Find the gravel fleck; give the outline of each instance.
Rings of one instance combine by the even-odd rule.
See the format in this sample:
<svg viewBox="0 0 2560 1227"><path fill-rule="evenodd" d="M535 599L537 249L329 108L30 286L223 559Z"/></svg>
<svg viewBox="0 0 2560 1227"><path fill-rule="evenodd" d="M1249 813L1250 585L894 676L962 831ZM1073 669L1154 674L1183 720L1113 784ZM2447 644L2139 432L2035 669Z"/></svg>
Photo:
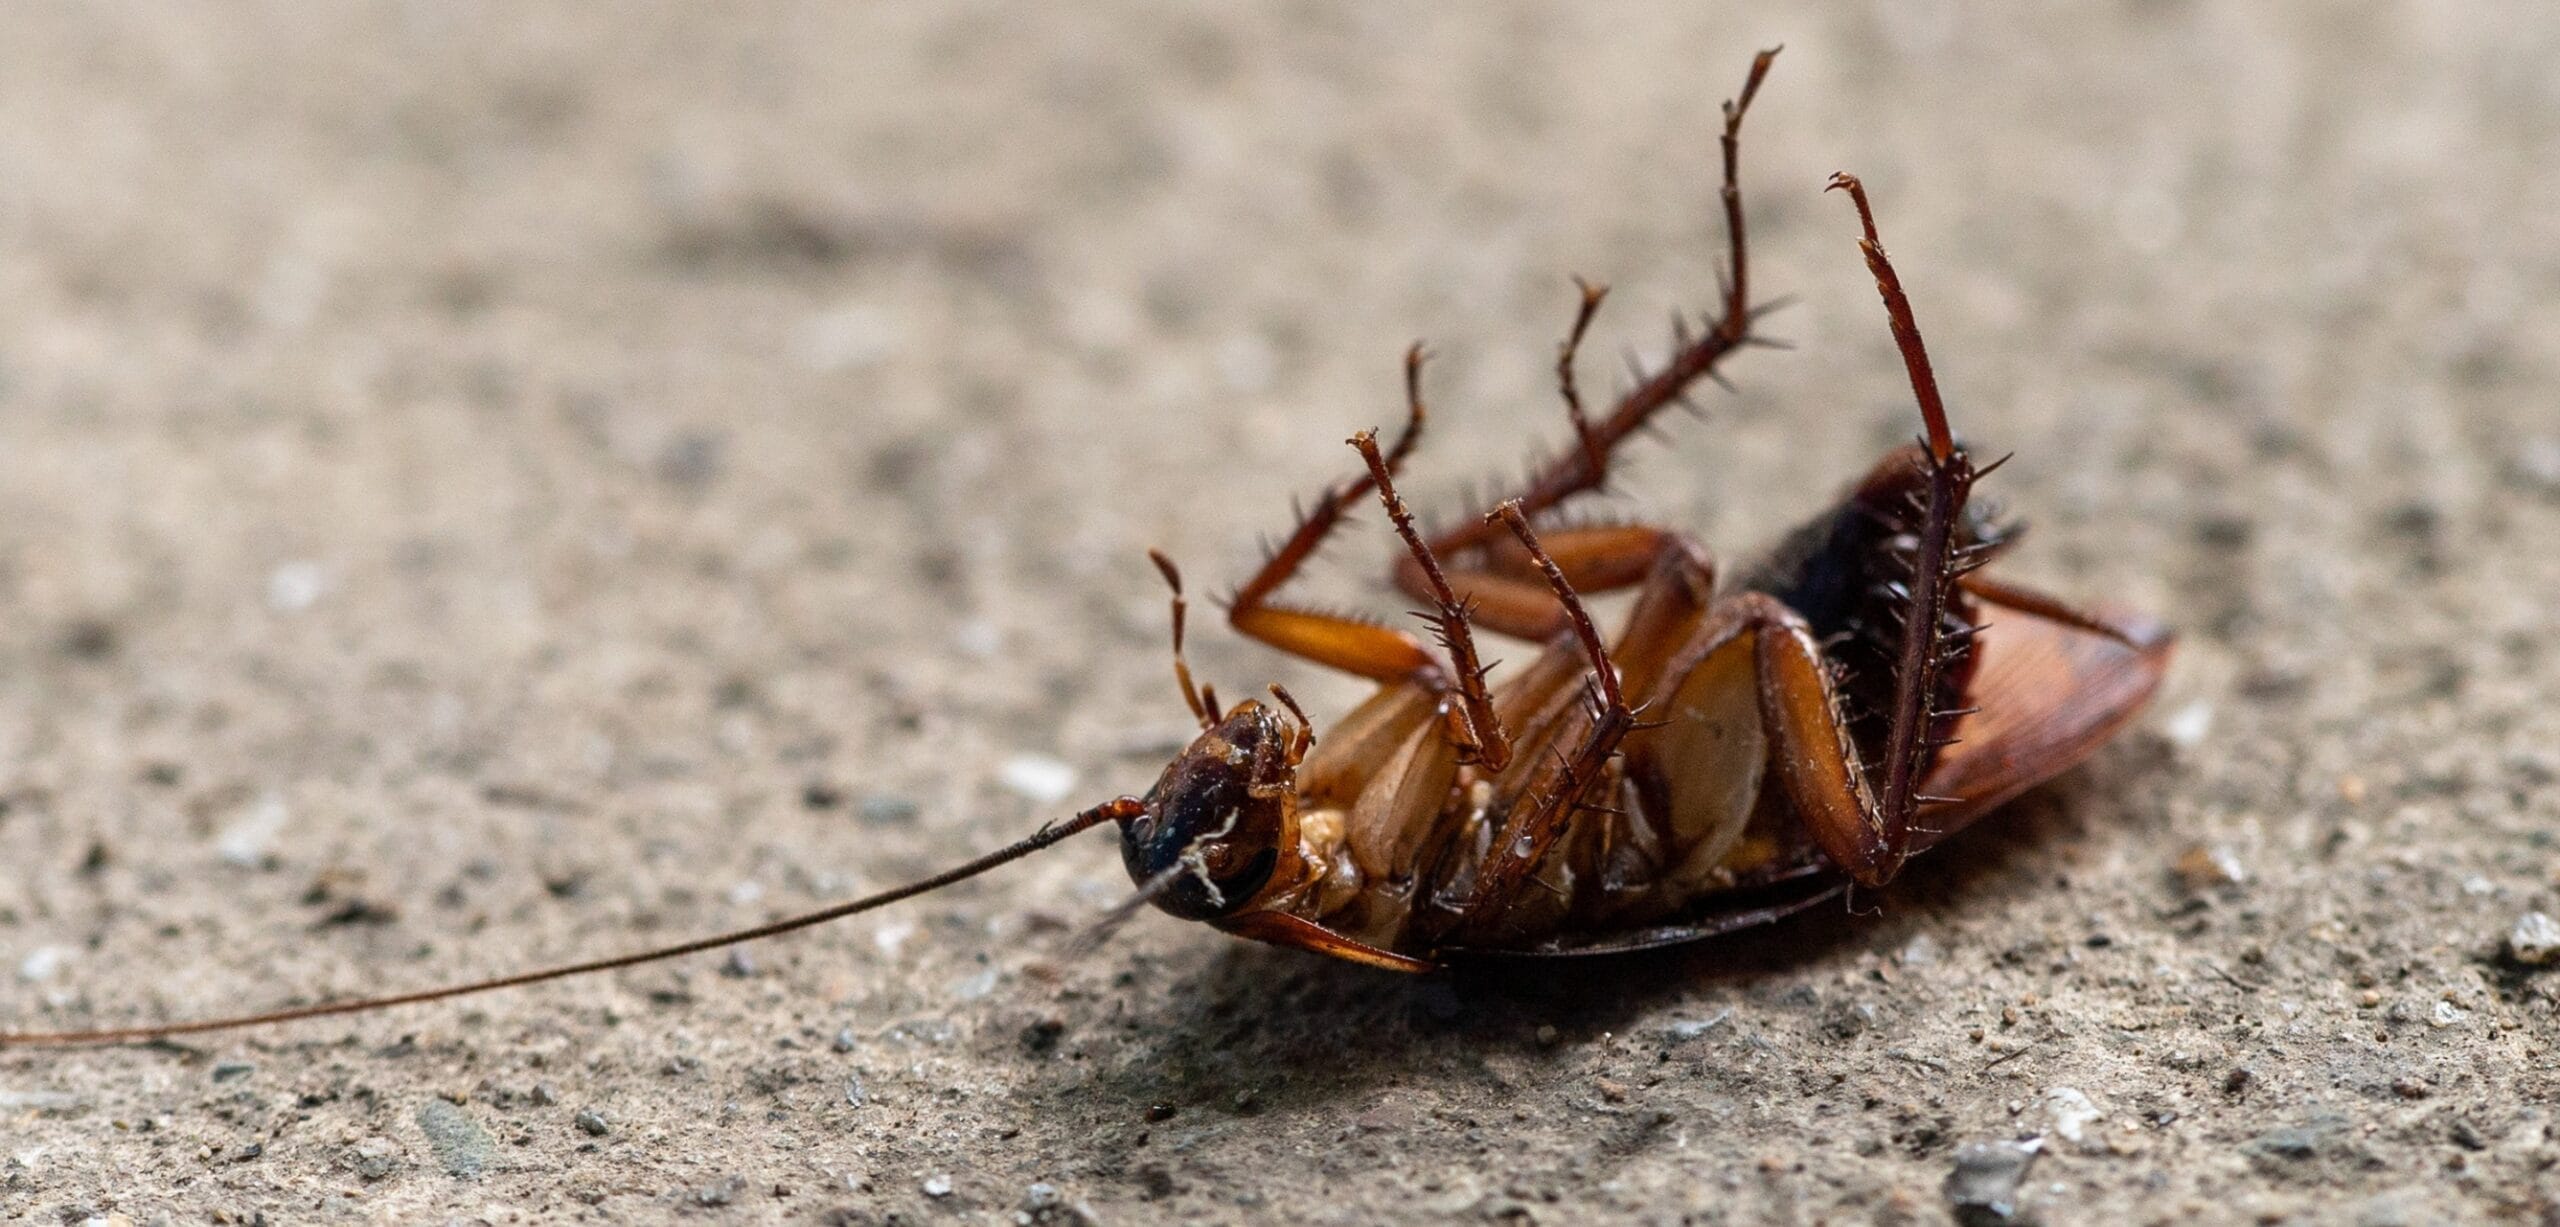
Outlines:
<svg viewBox="0 0 2560 1227"><path fill-rule="evenodd" d="M921 1190L928 1197L938 1199L950 1197L954 1191L954 1185L949 1176L937 1174L924 1179L921 1183Z"/></svg>
<svg viewBox="0 0 2560 1227"><path fill-rule="evenodd" d="M440 1165L449 1174L460 1179L476 1179L483 1175L494 1159L496 1143L491 1133L462 1108L443 1098L425 1100L415 1111L414 1119L426 1137Z"/></svg>
<svg viewBox="0 0 2560 1227"><path fill-rule="evenodd" d="M1064 800L1074 792L1078 776L1073 766L1055 758L1036 754L1018 754L1005 760L999 767L999 779L1010 790L1036 803L1053 804Z"/></svg>
<svg viewBox="0 0 2560 1227"><path fill-rule="evenodd" d="M2547 913L2534 911L2526 913L2517 920L2507 935L2505 946L2508 956L2517 963L2529 966L2543 966L2560 959L2560 923Z"/></svg>
<svg viewBox="0 0 2560 1227"><path fill-rule="evenodd" d="M347 1153L344 1165L364 1181L373 1182L388 1178L400 1169L400 1148L393 1140L381 1136L372 1136L359 1141Z"/></svg>
<svg viewBox="0 0 2560 1227"><path fill-rule="evenodd" d="M2172 871L2179 884L2187 893L2200 895L2245 884L2248 876L2237 855L2227 848L2195 844L2189 846L2176 861Z"/></svg>
<svg viewBox="0 0 2560 1227"><path fill-rule="evenodd" d="M2072 1087L2062 1086L2049 1089L2046 1093L2047 1113L2053 1132L2074 1146L2088 1148L2097 1140L2088 1133L2088 1126L2104 1119L2103 1113L2086 1093Z"/></svg>
<svg viewBox="0 0 2560 1227"><path fill-rule="evenodd" d="M1957 1220L1967 1227L1995 1227L2015 1220L2019 1205L2019 1189L2042 1147L2041 1141L2016 1142L2002 1141L1966 1144L1957 1151L1952 1168L1942 1188Z"/></svg>
<svg viewBox="0 0 2560 1227"><path fill-rule="evenodd" d="M857 818L863 823L873 825L903 825L913 823L920 814L920 807L916 801L906 797L890 794L873 794L863 797L856 807Z"/></svg>
<svg viewBox="0 0 2560 1227"><path fill-rule="evenodd" d="M49 945L39 947L26 955L19 964L17 974L20 980L27 983L38 983L50 978L57 973L68 958L70 953L65 947Z"/></svg>

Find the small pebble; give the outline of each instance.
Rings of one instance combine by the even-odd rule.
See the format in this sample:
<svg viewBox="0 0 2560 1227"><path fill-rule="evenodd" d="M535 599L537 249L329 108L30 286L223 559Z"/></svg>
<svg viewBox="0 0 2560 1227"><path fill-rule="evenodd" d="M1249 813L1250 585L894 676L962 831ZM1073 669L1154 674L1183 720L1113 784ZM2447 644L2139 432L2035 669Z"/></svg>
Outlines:
<svg viewBox="0 0 2560 1227"><path fill-rule="evenodd" d="M913 822L921 811L916 802L906 797L888 794L873 794L864 797L856 807L857 817L864 823L876 825L901 825Z"/></svg>
<svg viewBox="0 0 2560 1227"><path fill-rule="evenodd" d="M756 975L756 967L751 957L743 947L733 946L727 952L721 970L725 976L742 979Z"/></svg>
<svg viewBox="0 0 2560 1227"><path fill-rule="evenodd" d="M358 1142L349 1153L347 1162L359 1177L368 1182L380 1181L394 1174L399 1168L399 1149L396 1143L385 1137L373 1136Z"/></svg>
<svg viewBox="0 0 2560 1227"><path fill-rule="evenodd" d="M2087 1133L2088 1126L2103 1119L2103 1114L2087 1094L2075 1088L2063 1086L2050 1088L2046 1093L2047 1113L2054 1133L2076 1146L2087 1147L2095 1140Z"/></svg>
<svg viewBox="0 0 2560 1227"><path fill-rule="evenodd" d="M2527 488L2546 495L2560 495L2560 436L2547 436L2527 440L2519 449L2512 464L2511 472L2516 481Z"/></svg>
<svg viewBox="0 0 2560 1227"><path fill-rule="evenodd" d="M218 1083L245 1079L255 1072L255 1064L243 1062L226 1062L215 1065L211 1071L211 1079Z"/></svg>
<svg viewBox="0 0 2560 1227"><path fill-rule="evenodd" d="M464 1179L477 1179L487 1170L495 1156L495 1140L484 1127L460 1107L443 1099L428 1099L415 1110L414 1120L426 1137L440 1164L449 1175Z"/></svg>
<svg viewBox="0 0 2560 1227"><path fill-rule="evenodd" d="M530 1100L538 1106L554 1106L559 1101L556 1092L548 1083L536 1083L529 1092Z"/></svg>
<svg viewBox="0 0 2560 1227"><path fill-rule="evenodd" d="M2547 913L2535 911L2526 913L2516 921L2506 938L2506 952L2514 962L2528 966L2544 966L2560 959L2560 923Z"/></svg>
<svg viewBox="0 0 2560 1227"><path fill-rule="evenodd" d="M1957 1221L1969 1227L1994 1227L2014 1221L2018 1212L2018 1191L2042 1147L2038 1140L2024 1143L2003 1141L1966 1144L1955 1153L1954 1165L1942 1187Z"/></svg>
<svg viewBox="0 0 2560 1227"><path fill-rule="evenodd" d="M844 1099L848 1106L858 1108L867 1104L867 1092L863 1082L858 1075L848 1075L845 1084Z"/></svg>
<svg viewBox="0 0 2560 1227"><path fill-rule="evenodd" d="M265 864L271 854L273 845L287 822L288 810L280 798L270 795L256 801L247 814L224 829L215 839L216 852L228 863L243 868L257 868Z"/></svg>
<svg viewBox="0 0 2560 1227"><path fill-rule="evenodd" d="M999 779L1008 789L1036 803L1051 804L1061 801L1073 793L1077 780L1076 769L1061 760L1038 754L1019 754L1007 759L999 768Z"/></svg>
<svg viewBox="0 0 2560 1227"><path fill-rule="evenodd" d="M846 1027L839 1029L834 1035L831 1046L837 1054L848 1054L854 1051L858 1045L858 1039L852 1028Z"/></svg>
<svg viewBox="0 0 2560 1227"><path fill-rule="evenodd" d="M270 608L281 613L295 613L311 608L327 590L328 578L326 571L319 563L308 561L294 561L278 566L269 575L266 590L266 601Z"/></svg>
<svg viewBox="0 0 2560 1227"><path fill-rule="evenodd" d="M64 947L48 945L37 948L24 957L19 965L17 973L21 980L28 983L37 983L48 979L58 972L68 956L68 952Z"/></svg>
<svg viewBox="0 0 2560 1227"><path fill-rule="evenodd" d="M2162 733L2178 749L2191 749L2203 743L2210 734L2215 714L2213 704L2199 699L2180 708L2163 722Z"/></svg>
<svg viewBox="0 0 2560 1227"><path fill-rule="evenodd" d="M612 1128L610 1122L599 1112L593 1109L582 1109L575 1114L573 1120L576 1127L591 1136L601 1137L609 1134Z"/></svg>
<svg viewBox="0 0 2560 1227"><path fill-rule="evenodd" d="M1704 1019L1682 1020L1671 1023L1664 1030L1671 1039L1683 1042L1696 1039L1719 1027L1729 1020L1733 1012L1729 1008Z"/></svg>
<svg viewBox="0 0 2560 1227"><path fill-rule="evenodd" d="M2192 844L2183 852L2173 866L2173 873L2181 887L2190 894L2201 894L2245 884L2248 874L2237 857L2229 848Z"/></svg>
<svg viewBox="0 0 2560 1227"><path fill-rule="evenodd" d="M937 1199L949 1197L954 1191L953 1181L946 1175L934 1175L923 1180L921 1186L922 1191L926 1196Z"/></svg>

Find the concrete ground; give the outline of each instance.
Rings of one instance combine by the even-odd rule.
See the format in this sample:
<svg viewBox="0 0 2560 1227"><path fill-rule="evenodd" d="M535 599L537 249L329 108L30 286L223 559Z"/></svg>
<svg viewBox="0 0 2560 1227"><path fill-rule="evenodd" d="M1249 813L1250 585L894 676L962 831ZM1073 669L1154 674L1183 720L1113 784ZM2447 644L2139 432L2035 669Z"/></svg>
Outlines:
<svg viewBox="0 0 2560 1227"><path fill-rule="evenodd" d="M1067 946L1128 884L1102 837L887 913L737 952L473 1001L149 1047L0 1053L0 1214L42 1222L1900 1222L2191 1223L2549 1222L2560 1196L2560 978L2503 952L2521 917L2560 909L2560 169L2560 22L2544 4L2145 3L2102 6L1841 5L1826 16L1663 5L55 6L13 9L0 69L0 1026L44 1028L160 1019L436 982L764 920L932 869L1151 777L1183 735L1146 546L1168 547L1206 588L1240 579L1289 503L1347 466L1344 435L1395 416L1399 351L1427 336L1438 416L1407 493L1435 506L1563 436L1546 375L1576 272L1615 284L1590 379L1715 293L1715 114L1756 47L1788 44L1745 137L1758 286L1797 299L1696 422L1641 450L1624 505L1746 556L1913 428L1905 388L1829 171L1865 175L1967 433L2018 458L1986 486L2035 525L2012 574L2162 613L2186 638L2160 702L2096 760L1923 861L1875 903L1674 955L1479 979L1399 979L1149 916L1091 955ZM1325 717L1361 693L1201 619L1193 659L1232 694L1283 679ZM1375 519L1322 566L1316 592L1392 616Z"/></svg>

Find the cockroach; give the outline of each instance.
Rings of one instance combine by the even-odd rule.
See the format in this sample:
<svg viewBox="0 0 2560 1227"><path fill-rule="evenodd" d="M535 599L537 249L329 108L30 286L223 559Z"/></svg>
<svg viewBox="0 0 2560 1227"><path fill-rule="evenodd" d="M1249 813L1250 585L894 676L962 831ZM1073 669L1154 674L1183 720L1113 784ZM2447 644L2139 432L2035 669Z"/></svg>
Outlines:
<svg viewBox="0 0 2560 1227"><path fill-rule="evenodd" d="M1737 351L1764 342L1750 288L1737 168L1741 123L1777 52L1762 52L1723 111L1721 200L1730 253L1720 309L1602 415L1585 412L1574 360L1606 292L1586 283L1554 370L1573 439L1488 514L1425 533L1396 490L1425 420L1419 348L1406 356L1407 418L1391 443L1354 435L1362 469L1326 490L1226 605L1233 630L1292 655L1377 682L1379 688L1322 735L1284 688L1228 706L1195 680L1182 652L1186 607L1179 570L1160 552L1151 555L1170 588L1175 682L1201 730L1144 794L1109 800L977 859L904 886L784 920L657 949L428 990L199 1021L0 1035L0 1046L148 1039L424 1002L652 962L823 924L958 882L1113 823L1138 894L1113 919L1147 905L1242 936L1398 971L1426 972L1469 958L1592 955L1674 945L1766 923L1896 876L1907 860L2086 757L2128 723L2161 681L2173 639L2157 622L2121 611L2086 611L1987 574L2018 532L1969 500L1989 472L1954 434L1906 295L1858 178L1839 173L1827 187L1846 193L1916 400L1923 429L1737 579L1723 580L1705 547L1661 526L1562 522L1558 510L1605 485L1614 453ZM1399 628L1283 604L1278 594L1358 503L1377 497L1404 549L1393 582L1420 601L1443 653ZM1540 645L1525 667L1495 686L1476 642L1485 630ZM1628 588L1635 596L1614 643L1599 634L1581 596Z"/></svg>

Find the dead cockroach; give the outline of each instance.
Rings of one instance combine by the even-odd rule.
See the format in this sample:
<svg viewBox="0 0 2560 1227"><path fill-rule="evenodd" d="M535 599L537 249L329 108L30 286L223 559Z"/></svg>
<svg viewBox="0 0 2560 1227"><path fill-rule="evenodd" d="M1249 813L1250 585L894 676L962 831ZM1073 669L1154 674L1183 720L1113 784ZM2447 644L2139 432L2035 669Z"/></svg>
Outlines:
<svg viewBox="0 0 2560 1227"><path fill-rule="evenodd" d="M1690 941L1777 919L1858 886L1887 884L1910 857L2085 757L2127 723L2160 682L2172 645L2165 629L2135 615L2083 611L1983 573L2016 534L1968 502L1980 468L1953 434L1913 316L1858 179L1841 173L1828 186L1849 194L1924 429L1738 580L1721 584L1704 548L1663 527L1558 525L1556 509L1604 484L1613 452L1736 350L1757 343L1736 174L1739 128L1776 52L1762 53L1724 114L1721 191L1731 262L1720 311L1601 417L1585 413L1573 359L1604 294L1587 284L1555 368L1574 441L1489 514L1426 535L1394 488L1425 421L1418 348L1407 357L1407 421L1387 447L1366 431L1352 439L1366 470L1328 489L1227 606L1233 628L1280 650L1379 682L1379 689L1321 737L1287 692L1227 706L1194 681L1182 653L1185 607L1178 570L1153 554L1172 591L1173 660L1180 691L1203 730L1144 795L1110 800L979 859L906 886L773 923L659 949L455 986L215 1020L0 1036L0 1046L144 1039L422 1002L665 959L827 922L955 883L1110 822L1139 893L1113 920L1145 904L1240 935L1396 970L1426 971L1467 956L1551 956L1625 951ZM1406 549L1393 578L1424 602L1446 662L1412 633L1280 604L1276 595L1357 503L1375 494ZM1474 639L1481 628L1541 644L1539 655L1502 685L1490 685ZM1602 640L1579 594L1631 587L1635 602L1614 644Z"/></svg>

